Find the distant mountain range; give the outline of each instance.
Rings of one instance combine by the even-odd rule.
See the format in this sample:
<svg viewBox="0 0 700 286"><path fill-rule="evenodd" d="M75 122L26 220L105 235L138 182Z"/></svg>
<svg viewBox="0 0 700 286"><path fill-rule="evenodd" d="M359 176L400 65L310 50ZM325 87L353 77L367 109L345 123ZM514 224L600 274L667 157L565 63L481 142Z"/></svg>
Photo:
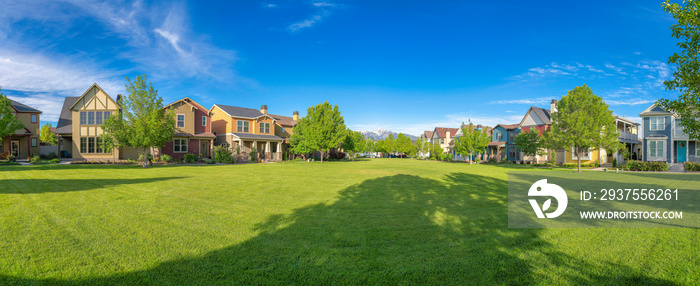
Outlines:
<svg viewBox="0 0 700 286"><path fill-rule="evenodd" d="M376 140L381 140L386 138L391 134L393 134L395 139L397 137L399 133L388 130L382 129L376 129L378 130L366 131L362 131L361 133L367 138L373 139ZM404 134L412 140L415 140L420 139L418 138L420 137L409 134Z"/></svg>

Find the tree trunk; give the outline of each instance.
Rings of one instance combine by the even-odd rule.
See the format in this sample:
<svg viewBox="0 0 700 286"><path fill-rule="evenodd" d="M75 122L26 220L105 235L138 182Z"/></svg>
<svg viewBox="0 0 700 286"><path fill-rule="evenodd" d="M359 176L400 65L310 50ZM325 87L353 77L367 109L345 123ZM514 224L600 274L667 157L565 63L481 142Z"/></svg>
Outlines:
<svg viewBox="0 0 700 286"><path fill-rule="evenodd" d="M581 153L583 152L577 152L577 157L578 167L578 171L576 172L581 173L581 158L583 154Z"/></svg>
<svg viewBox="0 0 700 286"><path fill-rule="evenodd" d="M324 153L323 148L320 153L322 153L320 155L321 159L320 157L321 163L323 163L324 156Z"/></svg>
<svg viewBox="0 0 700 286"><path fill-rule="evenodd" d="M144 159L144 163L143 168L148 168L148 158L146 149L145 147L143 153Z"/></svg>
<svg viewBox="0 0 700 286"><path fill-rule="evenodd" d="M470 165L473 164L473 154L472 152L468 153L470 154L469 157L469 163Z"/></svg>

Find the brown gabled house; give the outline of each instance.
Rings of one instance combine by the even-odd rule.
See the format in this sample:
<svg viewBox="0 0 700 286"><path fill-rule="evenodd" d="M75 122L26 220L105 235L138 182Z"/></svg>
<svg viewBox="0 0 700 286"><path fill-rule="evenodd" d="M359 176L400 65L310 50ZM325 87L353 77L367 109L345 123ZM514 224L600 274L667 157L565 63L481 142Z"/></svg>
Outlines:
<svg viewBox="0 0 700 286"><path fill-rule="evenodd" d="M40 117L41 111L21 103L8 98L12 111L15 116L23 125L23 127L15 131L15 133L2 138L2 142L0 142L0 157L4 158L11 155L18 159L26 159L31 155L39 155L39 148Z"/></svg>

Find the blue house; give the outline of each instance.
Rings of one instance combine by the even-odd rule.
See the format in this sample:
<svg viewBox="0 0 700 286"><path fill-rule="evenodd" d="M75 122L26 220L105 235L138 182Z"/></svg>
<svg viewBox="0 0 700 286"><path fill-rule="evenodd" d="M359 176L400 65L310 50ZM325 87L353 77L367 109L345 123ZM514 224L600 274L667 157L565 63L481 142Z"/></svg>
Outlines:
<svg viewBox="0 0 700 286"><path fill-rule="evenodd" d="M505 157L509 161L520 161L520 156L515 144L515 136L520 133L521 129L519 124L500 124L493 128L491 142L489 145L490 151L496 156L496 160L501 160Z"/></svg>
<svg viewBox="0 0 700 286"><path fill-rule="evenodd" d="M642 150L642 157L643 161L664 161L670 164L679 163L683 163L687 161L696 162L700 162L700 145L698 141L691 141L680 125L681 119L675 114L667 111L655 103L641 113L643 129Z"/></svg>

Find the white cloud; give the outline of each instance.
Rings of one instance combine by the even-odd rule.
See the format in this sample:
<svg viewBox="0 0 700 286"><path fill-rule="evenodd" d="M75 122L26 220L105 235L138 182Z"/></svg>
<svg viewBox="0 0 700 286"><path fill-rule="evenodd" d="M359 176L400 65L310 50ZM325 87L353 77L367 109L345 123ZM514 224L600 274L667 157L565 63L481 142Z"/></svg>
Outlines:
<svg viewBox="0 0 700 286"><path fill-rule="evenodd" d="M606 103L611 106L628 105L632 106L635 105L646 105L655 102L655 100L632 99L631 99L629 100L605 100Z"/></svg>
<svg viewBox="0 0 700 286"><path fill-rule="evenodd" d="M634 51L634 54L637 55L641 55L642 53L638 51Z"/></svg>
<svg viewBox="0 0 700 286"><path fill-rule="evenodd" d="M495 101L491 101L490 104L521 104L540 105L550 103L552 98L544 97L539 98L521 99L499 100Z"/></svg>
<svg viewBox="0 0 700 286"><path fill-rule="evenodd" d="M322 20L324 18L320 15L315 15L310 18L296 23L292 24L288 27L290 31L295 32L296 32L302 29L310 27L316 23Z"/></svg>
<svg viewBox="0 0 700 286"><path fill-rule="evenodd" d="M628 75L628 73L624 72L622 68L620 67L615 66L609 63L606 63L605 66L607 68L615 71L620 74L624 75Z"/></svg>
<svg viewBox="0 0 700 286"><path fill-rule="evenodd" d="M315 24L322 21L327 17L330 16L333 10L338 7L336 4L327 2L316 2L311 4L318 9L318 12L307 19L294 23L286 28L292 32L297 32L303 29L311 27Z"/></svg>
<svg viewBox="0 0 700 286"><path fill-rule="evenodd" d="M318 2L311 4L316 7L335 7L336 5L332 3L324 2Z"/></svg>
<svg viewBox="0 0 700 286"><path fill-rule="evenodd" d="M376 124L364 124L348 125L353 130L358 130L363 131L381 129L385 129L401 133L419 136L426 130L434 130L435 127L443 127L456 128L460 127L462 123L468 124L469 120L476 125L480 124L487 126L494 127L498 124L516 124L520 123L524 115L524 111L522 115L502 116L485 115L477 114L472 115L462 114L455 114L447 115L441 119L418 124L407 124L400 122L396 123Z"/></svg>

